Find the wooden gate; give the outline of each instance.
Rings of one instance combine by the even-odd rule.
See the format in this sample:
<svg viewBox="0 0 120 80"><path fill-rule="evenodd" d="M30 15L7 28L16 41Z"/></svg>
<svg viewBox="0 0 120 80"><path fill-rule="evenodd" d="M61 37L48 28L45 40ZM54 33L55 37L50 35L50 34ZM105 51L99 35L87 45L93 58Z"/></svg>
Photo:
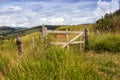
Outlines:
<svg viewBox="0 0 120 80"><path fill-rule="evenodd" d="M42 29L42 37L45 37L48 33L52 33L56 34L54 33L59 34L66 34L66 42L51 42L51 44L58 45L62 45L61 48L63 48L67 47L69 50L69 45L72 44L80 44L80 50L83 50L84 43L86 45L88 45L88 36L89 34L88 29L86 29L82 31L68 31L66 28L66 31L50 30L47 30L47 29L43 24ZM75 37L69 40L69 34L77 34ZM80 36L81 37L85 38L82 40L80 40ZM78 39L79 37L79 41L75 41Z"/></svg>

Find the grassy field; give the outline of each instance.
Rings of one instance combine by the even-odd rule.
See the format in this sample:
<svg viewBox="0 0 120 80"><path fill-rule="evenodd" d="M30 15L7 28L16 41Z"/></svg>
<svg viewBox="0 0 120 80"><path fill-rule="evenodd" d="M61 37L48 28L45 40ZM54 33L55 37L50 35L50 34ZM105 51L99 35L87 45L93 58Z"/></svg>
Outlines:
<svg viewBox="0 0 120 80"><path fill-rule="evenodd" d="M44 39L42 42L39 38L40 33L36 32L31 34L22 37L23 45L23 52L22 56L18 56L17 51L15 40L13 41L7 41L9 40L4 41L4 44L1 44L0 47L0 80L119 80L120 78L120 35L118 34L113 33L103 34L96 35L94 32L91 32L89 43L89 51L87 52L81 52L79 51L74 49L74 48L68 51L67 49L62 49L56 46L50 45L50 43L49 42L53 40L50 38ZM35 47L36 48L32 49L32 40L33 36L35 40ZM75 47L76 49L78 48L77 45ZM81 30L80 27L79 30Z"/></svg>

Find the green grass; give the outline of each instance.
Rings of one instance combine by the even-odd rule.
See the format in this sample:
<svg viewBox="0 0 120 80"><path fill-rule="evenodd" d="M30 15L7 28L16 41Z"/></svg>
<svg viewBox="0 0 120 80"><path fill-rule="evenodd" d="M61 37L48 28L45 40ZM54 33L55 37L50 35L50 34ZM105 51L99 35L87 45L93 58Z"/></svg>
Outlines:
<svg viewBox="0 0 120 80"><path fill-rule="evenodd" d="M119 79L120 65L119 63L120 59L120 55L118 54L99 54L101 55L90 53L85 53L87 54L80 53L76 53L72 51L69 51L54 47L51 47L46 50L40 51L31 52L31 53L26 55L24 54L22 59L18 57L19 58L13 59L15 58L9 59L7 58L9 57L0 58L2 59L1 67L0 67L2 75L3 77L4 75L5 79L11 80L15 79L16 80L20 79L21 80L59 80L80 80L114 80ZM116 62L117 61L119 62Z"/></svg>
<svg viewBox="0 0 120 80"><path fill-rule="evenodd" d="M85 29L86 28L90 30L90 32L93 28L94 24L84 24L80 25L75 25L71 26L73 25L69 26L62 26L57 28L57 30L66 30L67 29L71 31L81 31Z"/></svg>
<svg viewBox="0 0 120 80"><path fill-rule="evenodd" d="M27 35L23 37L22 38L24 50L24 54L23 52L22 56L18 56L16 47L15 40L12 42L6 40L0 47L0 80L119 80L120 76L120 55L118 49L116 54L116 51L111 52L99 52L102 54L97 54L93 51L96 50L97 45L95 44L102 44L99 42L107 42L108 46L107 44L108 48L110 44L118 44L119 36L120 35L108 34L104 35L100 35L100 37L98 37L92 34L90 36L90 47L91 45L90 51L86 52L87 53L81 52L79 52L73 49L70 50L62 49L58 47L50 45L48 41L50 41L49 39L42 41L39 39L39 33L35 33L33 34ZM32 49L32 40L33 36L35 39L35 47L36 48ZM99 51L102 50L104 49L100 49ZM114 42L116 43L111 43ZM104 45L99 45L102 46ZM92 40L91 38L92 36Z"/></svg>
<svg viewBox="0 0 120 80"><path fill-rule="evenodd" d="M89 49L92 50L99 52L107 52L105 51L112 52L120 52L120 35L119 34L111 33L105 33L107 34L102 34L98 35L98 36L94 34L95 35L90 35L89 44Z"/></svg>

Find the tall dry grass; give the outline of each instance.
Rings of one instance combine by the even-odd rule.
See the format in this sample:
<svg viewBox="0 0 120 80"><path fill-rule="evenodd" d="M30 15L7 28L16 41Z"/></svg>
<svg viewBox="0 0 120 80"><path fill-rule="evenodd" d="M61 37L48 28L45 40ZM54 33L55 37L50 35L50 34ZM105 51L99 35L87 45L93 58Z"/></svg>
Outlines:
<svg viewBox="0 0 120 80"><path fill-rule="evenodd" d="M110 54L108 52L99 54L95 54L94 52L90 51L88 53L80 52L75 51L74 49L69 51L65 49L62 49L58 47L50 45L49 42L50 40L45 38L42 42L39 38L39 33L35 33L24 37L22 37L24 50L24 53L21 55L23 56L18 56L16 46L15 40L12 42L6 41L0 48L0 79L2 80L6 79L4 80L119 80L120 76L120 63L119 65L120 59L120 54L113 54L114 52ZM99 37L97 37L93 38L95 42L93 44L89 45L94 47L91 49L94 49L97 43L98 44L99 43L98 38ZM35 39L35 47L33 50L31 46L32 38L33 36ZM117 35L115 38L116 42L118 39L116 40ZM100 39L100 43L102 40L103 39ZM106 36L102 37L100 38L106 38L104 37ZM92 39L91 41L90 39L91 43L92 43Z"/></svg>

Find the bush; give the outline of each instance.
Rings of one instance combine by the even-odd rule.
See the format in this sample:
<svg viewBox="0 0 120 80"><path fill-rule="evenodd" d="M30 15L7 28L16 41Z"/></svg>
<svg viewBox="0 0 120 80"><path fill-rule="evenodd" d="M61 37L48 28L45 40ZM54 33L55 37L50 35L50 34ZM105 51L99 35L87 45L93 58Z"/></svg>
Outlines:
<svg viewBox="0 0 120 80"><path fill-rule="evenodd" d="M96 51L97 52L106 52L104 51L113 52L119 52L120 50L120 37L118 35L110 34L103 34L105 35L94 36L96 35L92 36L91 36L89 44L89 49L92 50Z"/></svg>

